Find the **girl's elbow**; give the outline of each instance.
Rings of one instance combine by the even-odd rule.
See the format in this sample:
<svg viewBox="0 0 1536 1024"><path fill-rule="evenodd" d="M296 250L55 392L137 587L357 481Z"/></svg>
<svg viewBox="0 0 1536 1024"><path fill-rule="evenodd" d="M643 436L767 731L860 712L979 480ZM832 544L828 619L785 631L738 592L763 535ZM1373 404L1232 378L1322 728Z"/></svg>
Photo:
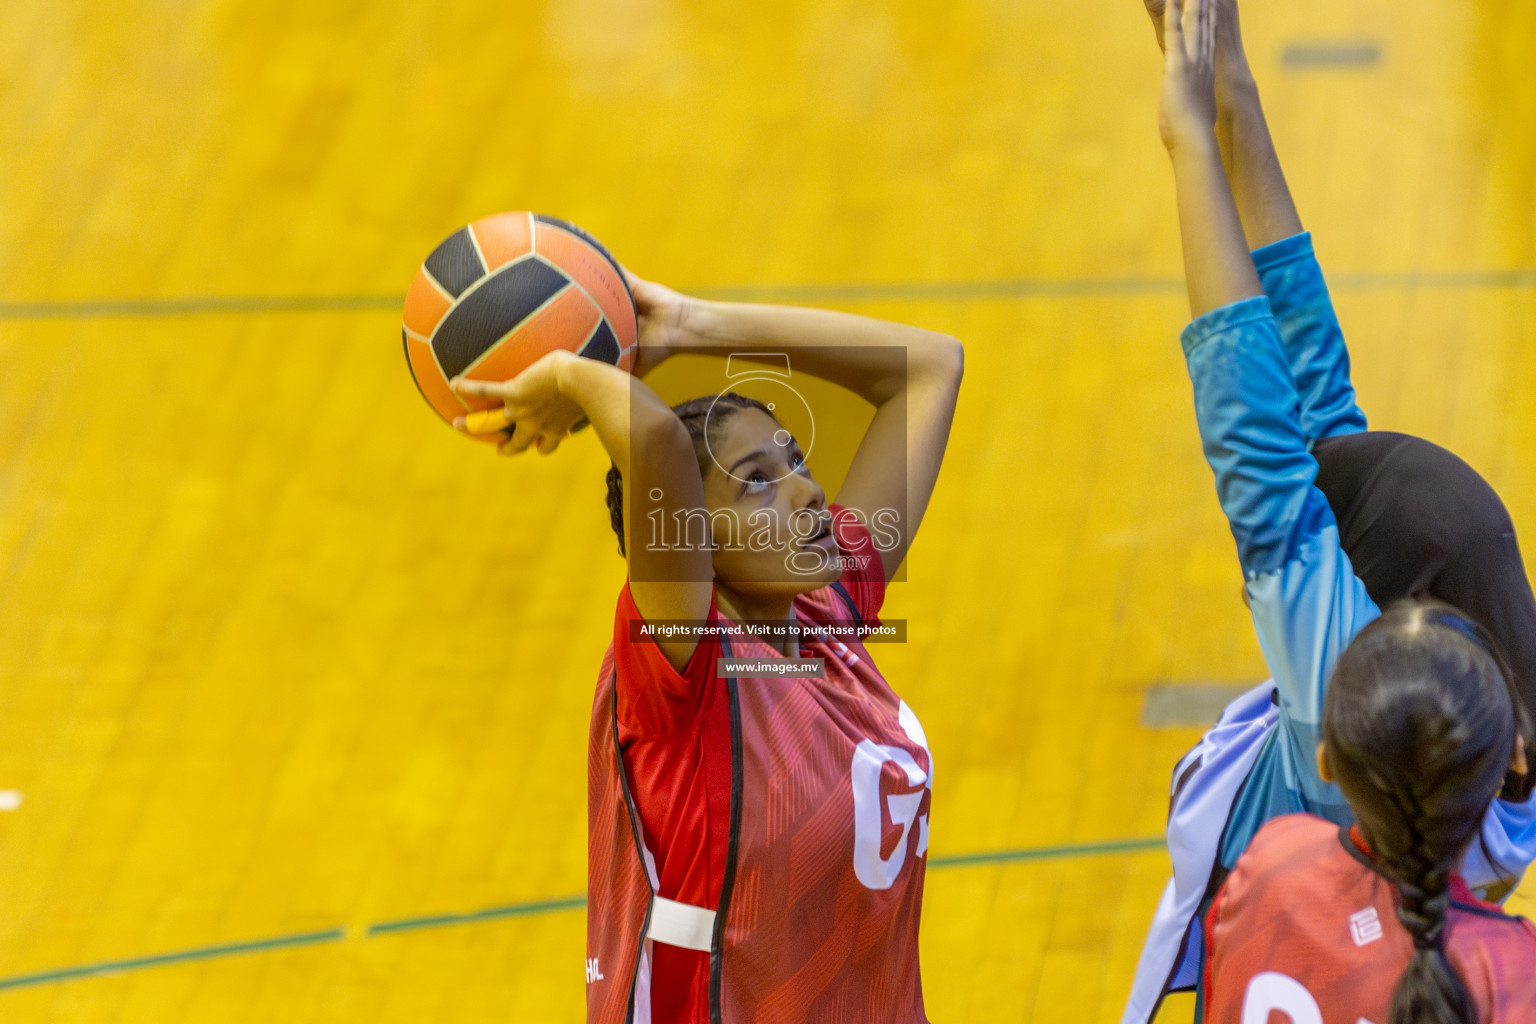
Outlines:
<svg viewBox="0 0 1536 1024"><path fill-rule="evenodd" d="M948 335L934 334L932 343L929 347L925 364L933 375L957 387L963 378L965 357L963 344L956 338Z"/></svg>
<svg viewBox="0 0 1536 1024"><path fill-rule="evenodd" d="M692 441L685 425L669 408L645 409L638 413L631 429L631 445L634 450L644 452L665 453L669 456L683 454L691 456L693 451Z"/></svg>

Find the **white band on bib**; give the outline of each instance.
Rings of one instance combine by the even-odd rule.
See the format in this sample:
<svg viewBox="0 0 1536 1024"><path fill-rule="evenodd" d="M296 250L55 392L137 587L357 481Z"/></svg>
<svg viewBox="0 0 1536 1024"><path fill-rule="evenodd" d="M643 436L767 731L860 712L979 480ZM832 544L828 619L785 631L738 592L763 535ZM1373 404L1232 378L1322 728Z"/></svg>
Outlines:
<svg viewBox="0 0 1536 1024"><path fill-rule="evenodd" d="M710 952L716 916L715 911L654 896L647 939L678 947L706 952Z"/></svg>

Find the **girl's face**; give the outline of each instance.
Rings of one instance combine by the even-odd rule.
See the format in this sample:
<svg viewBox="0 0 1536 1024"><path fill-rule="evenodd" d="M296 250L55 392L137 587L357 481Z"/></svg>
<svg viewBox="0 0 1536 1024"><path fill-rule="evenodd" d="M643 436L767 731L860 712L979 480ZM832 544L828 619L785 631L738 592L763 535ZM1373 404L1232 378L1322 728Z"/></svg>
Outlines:
<svg viewBox="0 0 1536 1024"><path fill-rule="evenodd" d="M742 594L760 597L780 597L811 591L834 582L841 573L841 560L825 493L811 476L798 442L769 415L752 407L733 413L709 444L711 458L704 465L704 486L714 552L713 566L716 579Z"/></svg>

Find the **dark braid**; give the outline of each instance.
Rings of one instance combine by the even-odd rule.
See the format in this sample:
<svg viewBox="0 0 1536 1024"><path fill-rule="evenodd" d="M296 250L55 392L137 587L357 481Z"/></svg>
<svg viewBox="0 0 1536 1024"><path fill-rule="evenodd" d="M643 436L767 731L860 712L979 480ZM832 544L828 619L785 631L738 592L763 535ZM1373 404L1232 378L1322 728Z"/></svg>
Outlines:
<svg viewBox="0 0 1536 1024"><path fill-rule="evenodd" d="M1328 765L1355 814L1380 873L1395 883L1399 896L1398 918L1413 939L1414 955L1394 989L1388 1024L1476 1024L1476 1006L1444 953L1451 874L1476 835L1511 760L1524 708L1515 696L1497 648L1485 630L1454 609L1437 602L1399 602L1360 632L1339 660L1325 698L1322 731Z"/></svg>
<svg viewBox="0 0 1536 1024"><path fill-rule="evenodd" d="M617 536L619 553L625 555L625 547L623 517L623 498L622 475L616 464L612 464L606 475L606 484L607 490L606 501L610 516L611 526Z"/></svg>
<svg viewBox="0 0 1536 1024"><path fill-rule="evenodd" d="M1403 825L1403 844L1396 857L1396 867L1400 873L1395 881L1401 897L1397 916L1413 938L1416 950L1438 949L1449 903L1448 876L1451 865L1437 860L1435 851L1426 840L1422 828L1423 810L1411 792L1389 792L1385 794L1397 804Z"/></svg>
<svg viewBox="0 0 1536 1024"><path fill-rule="evenodd" d="M710 459L708 443L716 440L730 418L744 409L756 408L773 418L773 413L760 401L732 392L726 392L716 396L708 396L687 401L673 407L673 411L685 426L692 440L700 472L704 473ZM618 548L621 555L626 554L624 531L622 473L617 465L611 465L606 477L607 494L606 502L610 515L610 524L618 539Z"/></svg>
<svg viewBox="0 0 1536 1024"><path fill-rule="evenodd" d="M1390 1024L1471 1024L1477 1021L1476 1009L1466 987L1445 956L1444 934L1450 902L1449 875L1453 865L1426 835L1425 809L1410 788L1396 788L1374 771L1372 780L1396 807L1402 825L1401 846L1394 851L1393 879L1399 894L1398 918L1413 940L1413 957L1394 989L1388 1020Z"/></svg>

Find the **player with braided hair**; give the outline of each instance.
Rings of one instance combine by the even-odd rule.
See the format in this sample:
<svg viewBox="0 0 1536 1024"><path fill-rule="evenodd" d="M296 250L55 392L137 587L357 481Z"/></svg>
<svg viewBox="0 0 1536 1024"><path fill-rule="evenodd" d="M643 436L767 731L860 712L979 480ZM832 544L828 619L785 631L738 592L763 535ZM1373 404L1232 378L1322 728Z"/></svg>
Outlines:
<svg viewBox="0 0 1536 1024"><path fill-rule="evenodd" d="M1267 821L1304 811L1347 827L1355 814L1341 789L1316 770L1327 685L1342 651L1380 612L1343 548L1339 521L1318 484L1320 451L1365 431L1365 418L1355 403L1345 344L1309 241L1285 185L1238 38L1235 0L1169 0L1161 23L1166 50L1159 125L1174 168L1186 277L1193 318L1181 338L1192 383L1201 438L1235 540L1256 632L1274 678L1233 702L1219 721L1175 768L1168 832L1175 873L1157 911L1123 1021L1140 1024L1153 1018L1164 995L1204 981L1205 936L1198 925L1229 872ZM1457 856L1456 869L1485 899L1508 891L1536 856L1536 800L1530 799L1530 772L1502 772L1493 787L1475 794L1480 806L1474 837ZM1432 918L1439 899L1433 872L1405 881L1425 895L1410 902L1410 919ZM1523 576L1512 535L1497 554Z"/></svg>
<svg viewBox="0 0 1536 1024"><path fill-rule="evenodd" d="M1204 988L1208 1022L1262 1020L1277 1009L1294 1020L1380 1021L1384 1024L1526 1024L1536 1020L1536 927L1474 897L1456 868L1508 772L1526 773L1523 708L1513 688L1507 664L1490 634L1458 611L1439 602L1403 601L1363 628L1340 657L1325 700L1318 768L1320 778L1338 784L1357 820L1348 828L1305 813L1276 818L1261 828L1216 895L1206 923L1209 957Z"/></svg>

